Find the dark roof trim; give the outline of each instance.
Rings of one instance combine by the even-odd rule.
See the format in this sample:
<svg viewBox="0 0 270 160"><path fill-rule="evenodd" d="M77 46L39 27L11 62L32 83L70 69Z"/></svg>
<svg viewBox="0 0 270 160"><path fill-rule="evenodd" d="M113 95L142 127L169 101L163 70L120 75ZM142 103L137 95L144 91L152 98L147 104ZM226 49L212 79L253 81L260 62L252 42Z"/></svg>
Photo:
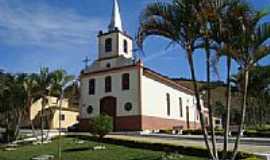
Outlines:
<svg viewBox="0 0 270 160"><path fill-rule="evenodd" d="M111 31L104 33L101 31L99 32L98 37L104 36L114 33L119 33L127 37L131 40L132 40L134 39L125 32L122 32L117 29L113 31Z"/></svg>
<svg viewBox="0 0 270 160"><path fill-rule="evenodd" d="M107 69L102 70L98 71L91 72L85 73L81 73L80 77L90 76L94 74L104 73L109 72L120 70L124 70L132 68L138 66L137 64L133 64L131 65L130 65L119 67Z"/></svg>
<svg viewBox="0 0 270 160"><path fill-rule="evenodd" d="M62 111L66 111L79 112L79 109L75 108L61 108ZM46 108L46 110L60 110L60 107L56 106L51 106L53 107Z"/></svg>

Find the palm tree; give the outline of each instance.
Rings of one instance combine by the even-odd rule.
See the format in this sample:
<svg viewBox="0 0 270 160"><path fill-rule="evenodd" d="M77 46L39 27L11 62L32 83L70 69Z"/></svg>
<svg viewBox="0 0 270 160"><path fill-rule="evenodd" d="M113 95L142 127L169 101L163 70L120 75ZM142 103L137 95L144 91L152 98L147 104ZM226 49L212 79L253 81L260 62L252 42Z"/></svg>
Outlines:
<svg viewBox="0 0 270 160"><path fill-rule="evenodd" d="M14 112L16 116L15 120L16 118L15 138L17 138L18 137L21 125L22 120L26 112L27 100L27 94L25 90L24 89L24 85L23 87L24 80L27 75L27 74L22 73L24 74L17 74L15 77L13 85L11 87L12 93L12 97L13 103L12 101L13 107L13 112Z"/></svg>
<svg viewBox="0 0 270 160"><path fill-rule="evenodd" d="M270 54L270 47L264 43L270 38L270 23L268 22L261 24L260 20L268 14L268 13L260 11L250 11L249 9L243 8L240 13L239 23L238 21L239 28L238 32L235 36L236 41L235 46L238 46L234 50L235 53L238 53L235 58L239 65L241 70L240 73L242 74L243 78L242 84L240 90L241 88L242 97L241 116L241 120L239 125L237 138L234 147L232 160L236 158L238 152L241 134L244 127L245 117L247 102L248 85L250 73L250 69L256 65L259 60Z"/></svg>
<svg viewBox="0 0 270 160"><path fill-rule="evenodd" d="M70 75L67 75L66 71L62 70L57 70L51 73L51 79L52 85L51 90L53 95L57 97L59 102L59 130L58 147L58 159L60 160L62 159L61 152L61 120L60 118L62 114L62 102L64 98L64 92L67 87L71 85L69 84L74 81L71 80L74 80L74 76Z"/></svg>
<svg viewBox="0 0 270 160"><path fill-rule="evenodd" d="M36 98L38 98L36 91L38 83L37 82L38 75L36 74L29 74L31 75L27 75L24 80L24 84L23 85L25 90L27 94L27 108L26 106L27 112L26 110L27 114L27 117L29 117L29 122L30 120L33 136L35 136L37 140L38 138L36 134L35 129L33 124L33 120L31 118L31 108L34 101L39 100Z"/></svg>
<svg viewBox="0 0 270 160"><path fill-rule="evenodd" d="M225 8L229 8L234 5L235 5L234 1L230 1L222 0L224 1L216 0L204 0L201 4L200 10L197 15L198 19L198 22L202 23L201 24L201 31L200 29L201 37L201 48L205 49L206 58L207 88L206 86L207 92L207 105L209 109L209 115L211 135L213 153L217 160L219 158L216 143L215 131L213 117L213 108L212 103L211 90L213 87L210 82L211 82L211 50L215 50L217 54L220 54L221 47L224 37L223 29L224 31L223 24L221 24L225 22L220 18L225 14L227 14L229 10ZM216 70L216 68L214 65L214 70ZM217 55L213 56L217 58Z"/></svg>
<svg viewBox="0 0 270 160"><path fill-rule="evenodd" d="M250 99L254 100L256 104L253 106L257 106L257 113L256 110L251 112L255 114L256 115L260 115L253 117L254 121L258 121L260 127L263 127L263 124L265 124L265 113L267 108L265 107L269 106L267 102L267 99L269 99L270 91L269 85L270 83L270 65L266 65L268 66L257 66L253 68L250 72L250 77L249 82L248 93L249 99ZM257 128L256 124L255 125Z"/></svg>
<svg viewBox="0 0 270 160"><path fill-rule="evenodd" d="M206 128L204 111L200 102L200 95L195 73L195 70L193 58L193 53L199 46L196 45L196 42L200 36L200 30L201 28L200 23L197 22L197 15L200 4L200 0L172 0L172 3L164 2L158 2L149 4L144 10L141 16L140 21L140 25L139 30L137 36L137 43L140 48L143 48L143 43L147 37L154 35L162 36L170 40L174 43L180 45L186 52L187 57L191 73L196 101L197 108L199 112L200 116L201 127L203 132L205 143L210 156L212 159L216 159L216 158L210 148L208 137L207 129Z"/></svg>
<svg viewBox="0 0 270 160"><path fill-rule="evenodd" d="M1 85L0 94L0 112L5 114L6 118L6 125L7 141L10 142L10 140L16 140L19 134L21 122L22 120L26 105L26 93L24 89L23 88L23 80L26 75L27 74L19 74L15 75L7 74L2 74L1 76L1 80L0 87Z"/></svg>
<svg viewBox="0 0 270 160"><path fill-rule="evenodd" d="M218 59L223 56L226 56L227 60L226 65L227 71L226 90L226 110L225 127L223 147L223 159L226 159L228 152L228 142L230 122L231 102L231 73L232 61L237 55L237 53L234 53L233 48L238 48L233 45L235 40L233 37L233 35L237 34L238 30L236 28L239 26L234 25L234 22L238 20L238 13L241 12L242 8L250 9L249 8L249 6L245 3L239 0L232 0L228 1L224 1L218 8L216 20L214 23L213 32L212 36L215 43L213 47L216 50Z"/></svg>
<svg viewBox="0 0 270 160"><path fill-rule="evenodd" d="M44 140L44 111L45 107L48 103L48 96L50 95L51 79L50 73L48 68L41 68L39 75L38 73L37 82L37 87L38 85L37 91L37 95L40 99L41 97L41 106L42 104L41 111L41 141L43 144Z"/></svg>
<svg viewBox="0 0 270 160"><path fill-rule="evenodd" d="M9 102L12 102L11 97L11 92L10 85L11 87L13 80L14 82L14 76L10 74L8 74L2 73L0 79L1 77L0 86L1 86L0 91L0 113L4 114L5 116L5 122L7 137L7 142L10 142L10 121L11 103Z"/></svg>

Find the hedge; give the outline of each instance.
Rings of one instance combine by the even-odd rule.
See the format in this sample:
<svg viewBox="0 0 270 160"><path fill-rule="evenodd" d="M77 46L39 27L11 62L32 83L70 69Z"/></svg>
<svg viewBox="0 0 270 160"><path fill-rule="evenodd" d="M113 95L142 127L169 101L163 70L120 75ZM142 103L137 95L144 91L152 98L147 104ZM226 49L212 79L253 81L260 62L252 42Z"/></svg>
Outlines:
<svg viewBox="0 0 270 160"><path fill-rule="evenodd" d="M246 130L248 131L244 131L244 134L243 132L244 136L251 137L270 137L270 131L262 131L250 130Z"/></svg>
<svg viewBox="0 0 270 160"><path fill-rule="evenodd" d="M244 136L249 137L270 137L270 131L266 130L261 131L257 130L248 130L243 132ZM185 130L181 133L183 133L183 135L202 135L202 131L200 130ZM220 130L216 130L218 131L215 131L215 135L223 136L224 135L224 131ZM237 135L237 132L231 132L232 137ZM211 133L209 130L208 134L210 135Z"/></svg>
<svg viewBox="0 0 270 160"><path fill-rule="evenodd" d="M146 149L156 151L163 151L167 152L176 153L176 152L180 154L192 156L201 157L209 157L207 150L203 148L199 147L182 146L170 144L158 143L154 143L146 142L131 140L116 139L110 138L98 139L94 137L84 136L68 136L70 137L74 137L79 138L84 140L88 140L105 143L109 144L113 144L127 147L134 148ZM239 152L237 156L237 159L241 159L243 160L249 158L254 158L254 155L243 152ZM223 152L219 152L220 156L222 153Z"/></svg>
<svg viewBox="0 0 270 160"><path fill-rule="evenodd" d="M183 130L182 134L183 132L183 135L202 135L203 134L201 130ZM215 133L215 135L220 135L220 136L224 135L224 131L222 130L216 130ZM211 133L209 130L208 132L209 136Z"/></svg>

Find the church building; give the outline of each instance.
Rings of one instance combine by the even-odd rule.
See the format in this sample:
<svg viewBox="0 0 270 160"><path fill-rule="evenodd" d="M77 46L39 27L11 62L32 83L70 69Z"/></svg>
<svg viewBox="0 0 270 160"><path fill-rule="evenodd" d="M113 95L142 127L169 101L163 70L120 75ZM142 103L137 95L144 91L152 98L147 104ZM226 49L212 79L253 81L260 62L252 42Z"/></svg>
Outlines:
<svg viewBox="0 0 270 160"><path fill-rule="evenodd" d="M133 40L122 27L119 5L117 0L114 0L114 3L111 21L107 31L100 31L98 35L98 57L93 63L81 72L80 79L81 84L80 95L80 125L81 129L87 129L89 124L90 119L102 113L112 116L114 131L141 131L179 128L190 129L200 128L199 114L196 108L195 96L193 91L162 75L148 68L146 68L141 60L136 60L133 56ZM204 112L208 115L208 109L204 107Z"/></svg>

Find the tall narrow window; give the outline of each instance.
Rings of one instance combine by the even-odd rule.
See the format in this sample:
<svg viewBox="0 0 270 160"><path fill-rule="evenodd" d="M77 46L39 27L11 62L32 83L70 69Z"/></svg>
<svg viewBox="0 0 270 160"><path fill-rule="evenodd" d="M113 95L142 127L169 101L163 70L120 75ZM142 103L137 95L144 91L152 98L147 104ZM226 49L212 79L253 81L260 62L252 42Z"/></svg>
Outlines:
<svg viewBox="0 0 270 160"><path fill-rule="evenodd" d="M128 53L128 44L127 40L124 40L124 45L123 49L124 47L124 52L127 53Z"/></svg>
<svg viewBox="0 0 270 160"><path fill-rule="evenodd" d="M189 114L190 116L189 111L189 106L186 106L186 121L187 125L186 123L188 130L190 127L190 118Z"/></svg>
<svg viewBox="0 0 270 160"><path fill-rule="evenodd" d="M112 50L112 38L109 38L105 40L105 52L111 52Z"/></svg>
<svg viewBox="0 0 270 160"><path fill-rule="evenodd" d="M166 95L167 101L167 115L170 116L170 94L167 93Z"/></svg>
<svg viewBox="0 0 270 160"><path fill-rule="evenodd" d="M90 81L89 79L89 95L94 95L95 93L95 79L91 79Z"/></svg>
<svg viewBox="0 0 270 160"><path fill-rule="evenodd" d="M65 115L63 114L61 114L61 121L65 121Z"/></svg>
<svg viewBox="0 0 270 160"><path fill-rule="evenodd" d="M183 109L182 102L182 98L180 96L179 101L179 109L180 117L183 117Z"/></svg>
<svg viewBox="0 0 270 160"><path fill-rule="evenodd" d="M126 73L122 75L122 90L129 90L130 88L130 77L128 73Z"/></svg>
<svg viewBox="0 0 270 160"><path fill-rule="evenodd" d="M111 92L112 88L111 81L111 77L109 76L105 78L105 92Z"/></svg>

